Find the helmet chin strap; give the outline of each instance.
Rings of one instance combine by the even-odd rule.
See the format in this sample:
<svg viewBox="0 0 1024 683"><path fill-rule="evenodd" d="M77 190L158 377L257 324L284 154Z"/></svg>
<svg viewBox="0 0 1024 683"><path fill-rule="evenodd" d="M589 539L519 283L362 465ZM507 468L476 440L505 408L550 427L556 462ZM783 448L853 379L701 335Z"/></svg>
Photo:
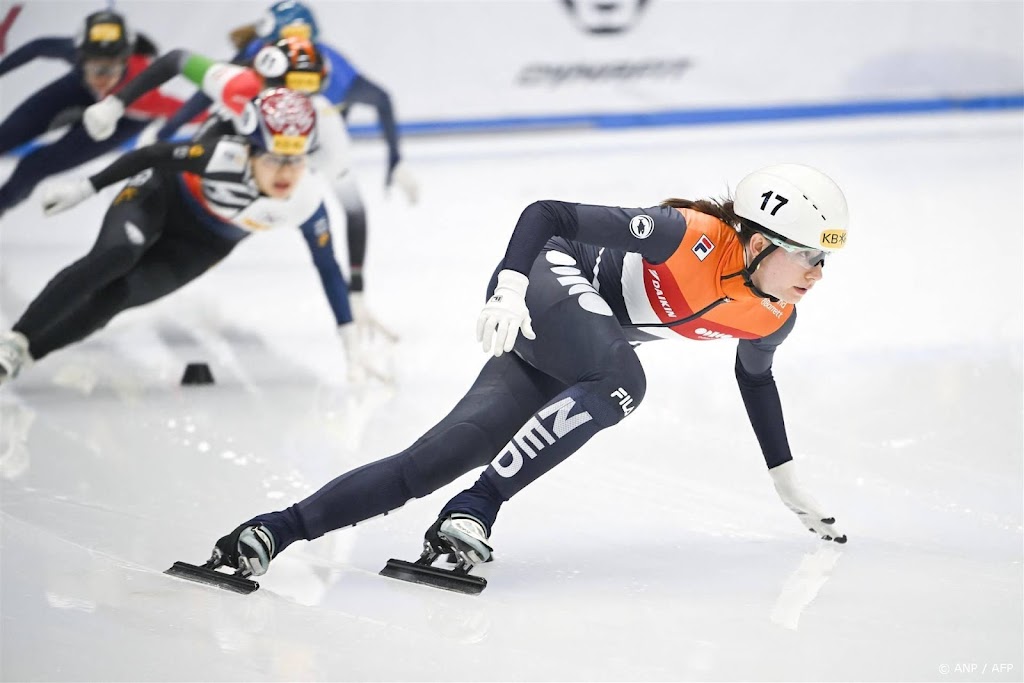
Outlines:
<svg viewBox="0 0 1024 683"><path fill-rule="evenodd" d="M779 299L766 293L761 290L753 283L752 278L753 274L757 269L761 263L767 256L778 248L776 245L769 243L763 250L752 259L749 265L745 266L743 270L739 273L743 276L744 283L754 294L760 297L769 299L773 303L778 302Z"/></svg>

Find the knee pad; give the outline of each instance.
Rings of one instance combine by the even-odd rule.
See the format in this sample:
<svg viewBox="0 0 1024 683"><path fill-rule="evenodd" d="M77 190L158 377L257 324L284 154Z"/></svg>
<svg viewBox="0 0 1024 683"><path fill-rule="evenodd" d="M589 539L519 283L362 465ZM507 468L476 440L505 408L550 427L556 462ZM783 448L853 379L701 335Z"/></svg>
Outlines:
<svg viewBox="0 0 1024 683"><path fill-rule="evenodd" d="M594 378L581 383L587 396L582 400L596 419L605 426L616 424L630 414L642 401L646 392L646 376L641 363L633 348L624 340L614 344L603 362L603 368Z"/></svg>

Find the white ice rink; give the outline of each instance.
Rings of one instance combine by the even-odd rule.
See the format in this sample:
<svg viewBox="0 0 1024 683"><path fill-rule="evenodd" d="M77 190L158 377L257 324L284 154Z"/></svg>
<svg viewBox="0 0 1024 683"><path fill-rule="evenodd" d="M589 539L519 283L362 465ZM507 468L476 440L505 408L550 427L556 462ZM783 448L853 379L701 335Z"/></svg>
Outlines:
<svg viewBox="0 0 1024 683"><path fill-rule="evenodd" d="M0 679L14 680L343 680L347 681L866 680L1022 680L1022 304L1024 119L1019 111L847 121L405 140L405 152L424 189L420 206L383 196L383 145L358 143L356 169L370 210L369 303L403 337L391 354L397 384L355 394L348 385L331 315L299 234L256 235L205 277L155 305L125 314L86 342L55 353L0 390L0 571ZM215 539L256 513L287 506L347 469L401 450L444 415L471 382L484 359L472 336L484 288L523 206L542 198L632 206L722 194L755 167L786 161L810 163L832 174L848 194L852 220L849 248L829 264L775 363L790 437L804 480L851 539L844 547L818 542L776 498L734 383L732 343L661 342L640 349L650 384L643 407L504 506L493 536L498 560L480 570L491 585L475 598L377 577L388 557L413 559L439 507L476 474L380 519L287 549L251 596L241 596L162 575L174 560L203 561ZM64 215L45 221L34 199L6 215L0 228L3 329L10 326L51 276L89 248L113 189ZM188 361L208 361L218 382L210 388L178 386Z"/></svg>

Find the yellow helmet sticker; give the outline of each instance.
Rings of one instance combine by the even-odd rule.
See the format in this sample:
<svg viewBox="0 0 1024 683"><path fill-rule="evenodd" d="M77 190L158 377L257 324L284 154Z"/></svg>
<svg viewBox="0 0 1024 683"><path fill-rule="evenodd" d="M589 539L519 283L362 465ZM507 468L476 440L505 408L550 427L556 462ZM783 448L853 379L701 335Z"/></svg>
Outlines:
<svg viewBox="0 0 1024 683"><path fill-rule="evenodd" d="M189 148L188 155L191 158L195 158L200 156L204 153L204 149L202 145L197 144L193 145Z"/></svg>
<svg viewBox="0 0 1024 683"><path fill-rule="evenodd" d="M310 94L318 93L321 88L321 78L320 74L307 72L288 72L285 77L285 87L289 89Z"/></svg>
<svg viewBox="0 0 1024 683"><path fill-rule="evenodd" d="M287 38L296 37L304 39L311 39L311 28L309 24L303 23L292 23L281 28L279 33L281 38Z"/></svg>
<svg viewBox="0 0 1024 683"><path fill-rule="evenodd" d="M89 36L89 42L113 42L121 39L122 35L122 27L116 23L99 23L90 27Z"/></svg>
<svg viewBox="0 0 1024 683"><path fill-rule="evenodd" d="M299 155L305 153L308 141L306 137L297 135L273 135L272 144L269 151L275 154L288 155Z"/></svg>
<svg viewBox="0 0 1024 683"><path fill-rule="evenodd" d="M829 229L821 232L820 239L820 246L825 249L830 250L837 250L845 247L847 234L847 230L837 229Z"/></svg>

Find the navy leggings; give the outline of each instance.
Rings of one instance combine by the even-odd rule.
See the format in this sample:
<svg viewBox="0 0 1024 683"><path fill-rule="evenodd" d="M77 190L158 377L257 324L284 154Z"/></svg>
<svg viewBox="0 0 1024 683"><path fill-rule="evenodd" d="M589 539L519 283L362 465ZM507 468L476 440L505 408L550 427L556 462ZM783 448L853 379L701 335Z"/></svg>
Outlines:
<svg viewBox="0 0 1024 683"><path fill-rule="evenodd" d="M564 253L544 252L538 257L531 272L527 298L537 339L533 341L518 337L514 353L489 359L467 394L444 419L404 451L341 475L310 496L283 511L261 515L253 520L268 525L275 538L278 552L296 540L317 538L325 533L396 509L412 498L423 497L475 468L487 466L476 483L443 506L442 514L458 511L474 515L490 530L502 503L573 453L600 430L618 423L642 401L647 386L643 369L617 320Z"/></svg>

